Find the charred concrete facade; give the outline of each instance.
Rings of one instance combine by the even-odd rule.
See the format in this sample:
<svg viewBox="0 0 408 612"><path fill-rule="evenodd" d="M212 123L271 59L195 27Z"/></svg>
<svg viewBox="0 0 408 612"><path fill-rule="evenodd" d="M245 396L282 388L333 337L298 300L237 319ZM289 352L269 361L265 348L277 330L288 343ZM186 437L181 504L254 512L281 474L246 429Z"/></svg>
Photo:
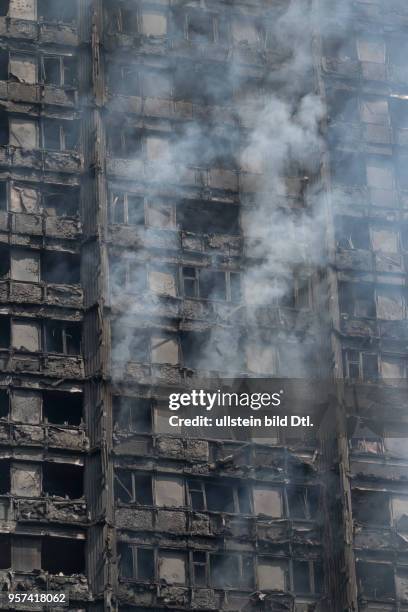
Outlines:
<svg viewBox="0 0 408 612"><path fill-rule="evenodd" d="M403 52L408 25L408 9L398 0L356 0L339 12L316 1L299 8L297 2L170 0L3 0L0 9L0 590L69 592L71 610L154 611L262 610L300 612L408 611L407 452L403 424L406 420L407 321L407 174L408 84ZM168 396L171 391L203 387L214 376L314 376L330 381L330 401L315 407L316 430L265 441L188 437L168 426ZM283 128L263 137L261 105L265 103ZM318 256L307 251L313 234L324 247ZM281 232L290 248L271 250L268 245L279 242ZM308 152L298 143L298 126ZM279 219L267 211L279 209Z"/></svg>

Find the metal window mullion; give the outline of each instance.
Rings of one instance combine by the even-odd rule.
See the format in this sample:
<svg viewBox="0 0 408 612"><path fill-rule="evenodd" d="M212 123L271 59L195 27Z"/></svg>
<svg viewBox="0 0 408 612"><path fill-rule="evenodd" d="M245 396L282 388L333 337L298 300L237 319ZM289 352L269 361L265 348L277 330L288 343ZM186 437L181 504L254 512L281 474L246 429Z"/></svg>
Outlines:
<svg viewBox="0 0 408 612"><path fill-rule="evenodd" d="M284 572L286 573L285 580L285 582L289 582L289 590L294 593L294 576L293 563L293 559L291 556L288 560L288 572ZM285 587L286 589L286 584Z"/></svg>
<svg viewBox="0 0 408 612"><path fill-rule="evenodd" d="M62 329L63 353L63 354L67 355L67 337L66 326L64 325Z"/></svg>
<svg viewBox="0 0 408 612"><path fill-rule="evenodd" d="M200 269L198 268L194 268L195 270L195 286L194 284L195 290L195 296L196 298L200 298L201 293L200 292Z"/></svg>
<svg viewBox="0 0 408 612"><path fill-rule="evenodd" d="M207 504L207 500L205 483L202 481L200 481L200 485L202 492L204 504L204 510L208 511Z"/></svg>
<svg viewBox="0 0 408 612"><path fill-rule="evenodd" d="M132 492L132 502L136 502L137 504L136 494L135 475L135 474L132 470L131 474Z"/></svg>
<svg viewBox="0 0 408 612"><path fill-rule="evenodd" d="M236 485L234 485L233 487L232 485L233 498L234 512L239 513L240 511L239 501L238 490Z"/></svg>
<svg viewBox="0 0 408 612"><path fill-rule="evenodd" d="M283 509L284 515L286 518L290 518L291 516L290 508L289 503L289 498L287 490L287 487L283 487L281 493L283 504Z"/></svg>
<svg viewBox="0 0 408 612"><path fill-rule="evenodd" d="M309 563L309 587L310 591L312 594L316 593L315 582L314 562L313 560L309 560L308 565Z"/></svg>
<svg viewBox="0 0 408 612"><path fill-rule="evenodd" d="M133 577L137 579L138 579L139 575L138 558L138 547L134 545L131 545L132 550L133 566L132 571L133 569Z"/></svg>
<svg viewBox="0 0 408 612"><path fill-rule="evenodd" d="M60 81L59 85L60 87L64 87L65 85L65 59L63 56L59 56L60 68Z"/></svg>
<svg viewBox="0 0 408 612"><path fill-rule="evenodd" d="M226 271L224 272L225 276L226 296L226 300L227 302L231 302L232 301L231 288L231 273L230 271Z"/></svg>
<svg viewBox="0 0 408 612"><path fill-rule="evenodd" d="M65 151L66 149L66 147L65 130L63 122L59 123L59 150L61 151Z"/></svg>

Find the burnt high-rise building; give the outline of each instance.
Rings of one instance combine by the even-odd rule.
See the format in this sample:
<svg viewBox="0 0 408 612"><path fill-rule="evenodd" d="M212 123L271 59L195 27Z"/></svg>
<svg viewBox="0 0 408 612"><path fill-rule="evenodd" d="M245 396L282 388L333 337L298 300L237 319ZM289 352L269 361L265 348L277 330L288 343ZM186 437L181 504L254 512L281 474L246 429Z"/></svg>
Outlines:
<svg viewBox="0 0 408 612"><path fill-rule="evenodd" d="M404 612L408 611L408 490L407 395L408 135L408 4L399 0L0 0L0 608L13 609L8 593L67 593L70 611L175 612ZM315 429L284 430L272 438L216 437L200 428L192 434L169 425L169 394L199 389L218 378L291 378L324 381L325 399L312 407ZM30 603L20 609L43 609Z"/></svg>

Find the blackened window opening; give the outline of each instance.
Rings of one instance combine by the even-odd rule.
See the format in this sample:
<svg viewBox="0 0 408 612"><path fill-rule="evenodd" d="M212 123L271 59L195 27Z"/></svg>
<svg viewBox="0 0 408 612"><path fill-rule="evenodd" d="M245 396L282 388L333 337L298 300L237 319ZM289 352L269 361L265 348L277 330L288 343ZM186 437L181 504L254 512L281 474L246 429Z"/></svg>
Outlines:
<svg viewBox="0 0 408 612"><path fill-rule="evenodd" d="M57 574L61 573L66 575L83 574L85 570L85 543L80 540L73 540L66 538L45 537L42 544L41 565L42 569L52 574Z"/></svg>
<svg viewBox="0 0 408 612"><path fill-rule="evenodd" d="M83 495L83 467L75 465L58 463L43 463L43 493L50 496L55 496L73 499L80 499Z"/></svg>
<svg viewBox="0 0 408 612"><path fill-rule="evenodd" d="M41 273L42 280L49 283L62 284L79 284L80 280L80 260L79 256L70 254L60 253L44 252L42 259Z"/></svg>
<svg viewBox="0 0 408 612"><path fill-rule="evenodd" d="M43 394L43 415L46 420L52 424L80 426L83 416L83 397L82 393L71 393L44 391Z"/></svg>

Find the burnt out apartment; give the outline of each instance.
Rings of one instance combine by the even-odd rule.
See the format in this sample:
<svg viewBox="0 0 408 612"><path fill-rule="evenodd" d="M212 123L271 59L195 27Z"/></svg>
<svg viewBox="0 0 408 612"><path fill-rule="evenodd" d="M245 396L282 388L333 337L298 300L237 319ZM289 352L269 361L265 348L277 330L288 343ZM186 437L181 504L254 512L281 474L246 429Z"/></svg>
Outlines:
<svg viewBox="0 0 408 612"><path fill-rule="evenodd" d="M188 612L408 612L408 606L407 279L408 245L408 4L399 0L85 0L0 0L0 592L66 592L74 612ZM201 430L192 435L169 425L168 393L201 388L215 378L315 378L329 383L327 400L312 407L315 430L284 431L269 439L215 438Z"/></svg>

